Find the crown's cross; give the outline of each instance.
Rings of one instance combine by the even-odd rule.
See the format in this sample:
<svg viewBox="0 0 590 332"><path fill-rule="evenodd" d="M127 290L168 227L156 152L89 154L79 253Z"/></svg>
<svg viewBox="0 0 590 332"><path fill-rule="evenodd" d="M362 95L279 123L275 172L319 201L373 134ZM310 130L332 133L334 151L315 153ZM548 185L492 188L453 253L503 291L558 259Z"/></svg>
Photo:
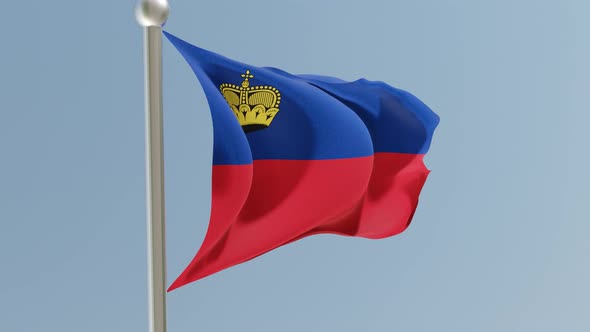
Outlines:
<svg viewBox="0 0 590 332"><path fill-rule="evenodd" d="M245 88L249 87L249 79L254 77L255 76L251 74L249 70L246 70L245 74L241 74L241 77L245 79L244 80L241 85Z"/></svg>

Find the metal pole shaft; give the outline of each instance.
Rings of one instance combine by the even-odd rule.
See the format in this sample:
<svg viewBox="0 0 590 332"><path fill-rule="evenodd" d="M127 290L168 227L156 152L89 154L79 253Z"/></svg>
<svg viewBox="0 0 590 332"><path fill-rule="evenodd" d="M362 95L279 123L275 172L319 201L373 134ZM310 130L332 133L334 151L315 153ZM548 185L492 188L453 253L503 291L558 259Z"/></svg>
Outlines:
<svg viewBox="0 0 590 332"><path fill-rule="evenodd" d="M147 199L148 271L150 326L150 332L166 332L166 272L165 249L165 214L164 181L162 94L162 57L161 53L162 35L160 27L150 26L144 28L145 42L146 107L145 111L146 129L146 171L147 179L146 183Z"/></svg>
<svg viewBox="0 0 590 332"><path fill-rule="evenodd" d="M165 232L165 210L163 136L162 91L162 26L166 21L168 14L168 5L166 0L140 0L136 8L136 16L138 23L144 27L145 95L146 168L147 226L148 261L148 290L149 332L166 332L166 287Z"/></svg>

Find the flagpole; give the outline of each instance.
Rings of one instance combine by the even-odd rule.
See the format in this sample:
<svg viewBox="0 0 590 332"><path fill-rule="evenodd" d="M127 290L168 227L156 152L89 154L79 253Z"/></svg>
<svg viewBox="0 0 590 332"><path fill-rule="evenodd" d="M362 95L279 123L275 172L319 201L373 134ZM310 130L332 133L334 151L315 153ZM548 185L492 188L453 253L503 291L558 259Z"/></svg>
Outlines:
<svg viewBox="0 0 590 332"><path fill-rule="evenodd" d="M168 4L166 0L138 0L135 12L137 21L143 27L144 33L145 89L146 174L146 190L147 202L146 207L148 255L148 290L149 332L166 332L166 286L165 234L164 174L162 108L162 27L168 16Z"/></svg>

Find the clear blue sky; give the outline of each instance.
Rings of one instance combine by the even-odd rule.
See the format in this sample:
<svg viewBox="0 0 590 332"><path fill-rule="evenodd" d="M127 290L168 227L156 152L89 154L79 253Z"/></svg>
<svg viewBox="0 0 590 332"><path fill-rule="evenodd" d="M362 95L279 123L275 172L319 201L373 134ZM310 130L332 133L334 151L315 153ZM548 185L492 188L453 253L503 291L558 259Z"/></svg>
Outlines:
<svg viewBox="0 0 590 332"><path fill-rule="evenodd" d="M588 142L590 67L590 4L586 1L471 1L465 0L365 1L212 1L172 0L167 30L192 43L252 65L278 67L291 72L331 75L351 80L361 77L387 82L416 94L442 117L426 163L432 170L411 228L398 237L375 241L325 235L308 238L170 293L168 302L170 331L288 332L313 331L454 331L590 331L589 211L590 189ZM142 34L133 17L133 1L6 1L2 3L2 49L0 61L0 330L77 332L147 331ZM168 42L164 44L164 91L168 229L168 273L170 282L193 257L206 231L210 200L211 125L205 98L192 72Z"/></svg>

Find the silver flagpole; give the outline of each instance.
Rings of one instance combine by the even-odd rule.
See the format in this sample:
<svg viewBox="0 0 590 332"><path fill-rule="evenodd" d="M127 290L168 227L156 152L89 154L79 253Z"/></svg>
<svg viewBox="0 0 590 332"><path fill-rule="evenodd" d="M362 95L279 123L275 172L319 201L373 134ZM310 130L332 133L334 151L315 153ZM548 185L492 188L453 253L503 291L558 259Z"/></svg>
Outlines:
<svg viewBox="0 0 590 332"><path fill-rule="evenodd" d="M149 332L166 332L166 272L165 249L165 215L164 192L164 176L162 106L162 27L168 16L168 4L166 0L140 0L136 7L136 18L139 24L144 28L145 90L146 147L146 162L147 222L148 262L148 284Z"/></svg>

